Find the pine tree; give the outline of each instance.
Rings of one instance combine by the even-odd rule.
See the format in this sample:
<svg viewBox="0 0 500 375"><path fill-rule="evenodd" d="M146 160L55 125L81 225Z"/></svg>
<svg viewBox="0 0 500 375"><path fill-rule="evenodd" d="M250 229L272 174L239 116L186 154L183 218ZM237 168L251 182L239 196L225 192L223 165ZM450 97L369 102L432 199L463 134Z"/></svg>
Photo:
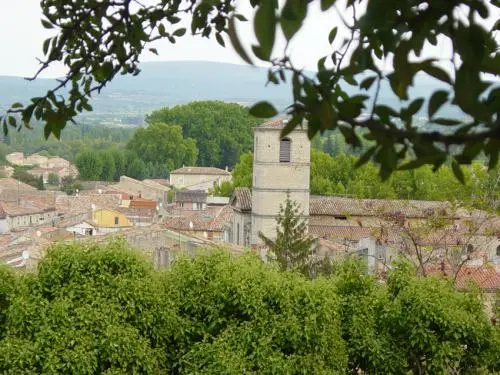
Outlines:
<svg viewBox="0 0 500 375"><path fill-rule="evenodd" d="M313 258L316 239L312 238L307 235L307 223L301 216L298 203L291 200L288 193L284 205L280 204L280 212L277 218L276 241L267 237L260 231L259 237L274 255L280 269L284 271L295 270L300 272L307 276L311 276L312 271L310 266L313 264Z"/></svg>
<svg viewBox="0 0 500 375"><path fill-rule="evenodd" d="M323 151L331 156L335 156L336 154L336 150L335 143L332 137L334 136L329 136L325 142L324 141Z"/></svg>

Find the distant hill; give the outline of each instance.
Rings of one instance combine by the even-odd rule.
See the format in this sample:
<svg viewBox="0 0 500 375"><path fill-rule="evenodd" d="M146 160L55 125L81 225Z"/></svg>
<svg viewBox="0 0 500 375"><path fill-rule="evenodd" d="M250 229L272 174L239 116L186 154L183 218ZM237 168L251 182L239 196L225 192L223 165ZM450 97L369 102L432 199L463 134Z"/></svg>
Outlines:
<svg viewBox="0 0 500 375"><path fill-rule="evenodd" d="M100 120L107 119L124 120L124 122L131 122L160 107L177 105L195 100L220 100L250 105L259 100L269 100L281 109L290 104L291 91L288 85L266 85L267 69L241 65L200 61L178 61L176 62L150 62L141 64L142 73L135 77L129 76L120 76L91 101L95 111L85 117L93 117ZM20 77L0 76L0 107L5 107L17 101L25 101L32 97L41 95L54 86L55 81L50 79L39 79L30 83ZM423 76L419 81L419 89L413 89L412 96L428 95L429 91L435 89L439 84L435 81ZM397 101L386 87L381 92L380 98L383 102L397 105Z"/></svg>

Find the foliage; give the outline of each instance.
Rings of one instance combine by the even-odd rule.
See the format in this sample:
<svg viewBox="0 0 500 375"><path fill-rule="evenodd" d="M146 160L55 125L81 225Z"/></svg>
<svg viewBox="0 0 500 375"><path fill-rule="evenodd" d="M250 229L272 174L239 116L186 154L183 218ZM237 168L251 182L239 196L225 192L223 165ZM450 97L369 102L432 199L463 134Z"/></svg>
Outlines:
<svg viewBox="0 0 500 375"><path fill-rule="evenodd" d="M184 136L194 139L199 150L196 165L201 166L213 166L221 168L232 167L237 163L242 153L251 151L253 143L253 128L262 121L248 114L247 108L234 103L226 103L219 101L198 101L170 108L165 108L155 111L146 117L146 121L151 124L159 122L164 123L180 125Z"/></svg>
<svg viewBox="0 0 500 375"><path fill-rule="evenodd" d="M29 168L30 167L14 166L14 170L12 176L12 178L37 188L38 181L37 178L28 172Z"/></svg>
<svg viewBox="0 0 500 375"><path fill-rule="evenodd" d="M238 162L232 172L232 182L235 187L245 187L252 188L253 170L253 154L249 153L246 153L241 155L239 162Z"/></svg>
<svg viewBox="0 0 500 375"><path fill-rule="evenodd" d="M57 174L53 173L49 173L48 176L48 184L51 185L58 186L60 182L59 176Z"/></svg>
<svg viewBox="0 0 500 375"><path fill-rule="evenodd" d="M140 180L144 179L146 175L146 164L140 159L136 158L128 165L127 172L127 176Z"/></svg>
<svg viewBox="0 0 500 375"><path fill-rule="evenodd" d="M310 137L326 129L339 129L350 145L360 144L358 129L364 129L363 136L374 141L376 145L364 154L363 161L371 159L379 163L381 176L385 179L397 168L412 168L428 163L437 167L448 161L452 163L455 176L462 181L459 164L468 163L482 152L488 157L490 168L497 164L500 147L500 138L498 113L500 90L494 79L500 74L498 33L499 24L490 25L486 20L497 13L500 6L497 0L473 1L442 1L431 7L421 1L398 1L370 0L345 2L340 10L335 0L295 1L248 1L255 11L253 25L257 42L248 53L236 31L236 22L246 20L237 10L244 5L231 0L158 2L151 4L139 4L131 10L128 1L101 2L97 0L89 0L83 4L67 0L55 7L53 0L42 0L43 27L56 31L42 45L44 56L39 70L32 79L54 64L62 62L67 67L67 73L52 90L26 104L15 103L1 115L4 131L35 119L44 123L44 136L54 135L58 139L66 123L82 112L92 110L89 99L93 93L99 92L119 74L139 74L139 57L146 48L157 53L150 43L162 38L174 43L186 33L186 28L175 25L186 15L192 33L215 38L223 47L226 43L223 35L227 34L235 51L250 65L256 59L270 64L268 80L275 85L291 79L293 99L288 111L292 118L285 130L285 134L304 120L308 120ZM342 23L334 22L328 37L333 53L318 57L318 72L311 76L295 66L289 55L288 43L281 51L275 48L275 36L280 31L289 43L303 26L309 7L318 4L325 13L335 7L341 15ZM443 88L416 98L409 98L409 88L420 83L422 77L439 80ZM433 57L423 58L424 45L437 45L438 41L446 41L451 48L444 64ZM403 102L402 107L392 107L382 104L378 94L382 85L388 86L395 97ZM250 113L271 118L278 112L268 102L258 102ZM438 113L443 105L451 106L463 115L453 118L441 118ZM422 127L415 126L414 118L425 107L429 121ZM59 95L68 85L72 86L65 98ZM346 32L349 36L341 42L336 36ZM450 149L454 144L466 147Z"/></svg>
<svg viewBox="0 0 500 375"><path fill-rule="evenodd" d="M163 123L152 123L148 127L138 129L127 145L127 148L139 155L142 161L165 164L170 171L185 165L194 165L198 153L195 140L191 138L183 136L181 127L177 125L170 125Z"/></svg>
<svg viewBox="0 0 500 375"><path fill-rule="evenodd" d="M75 163L79 171L80 178L84 180L91 180L89 181L100 180L103 168L103 162L99 155L94 152L90 151L83 151L76 155Z"/></svg>
<svg viewBox="0 0 500 375"><path fill-rule="evenodd" d="M215 185L215 186L211 191L210 189L210 194L213 196L227 197L231 197L233 193L234 187L232 183L228 181L223 181L222 183Z"/></svg>
<svg viewBox="0 0 500 375"><path fill-rule="evenodd" d="M102 168L100 176L100 180L107 181L113 181L115 177L117 169L115 163L115 155L109 151L103 150L98 153L98 156L101 160L102 164Z"/></svg>
<svg viewBox="0 0 500 375"><path fill-rule="evenodd" d="M123 242L115 241L104 246L68 244L51 248L35 274L22 274L0 267L0 372L4 374L73 373L86 374L137 373L145 374L240 373L278 374L301 374L305 371L316 374L342 374L354 372L400 374L444 373L458 371L465 374L500 370L498 333L488 321L477 296L458 293L447 280L414 278L404 265L399 265L390 273L387 285L361 273L358 263L352 262L340 267L331 279L308 280L293 272L283 272L264 264L253 253L234 258L225 251L178 260L170 271L155 271L137 252L127 249Z"/></svg>
<svg viewBox="0 0 500 375"><path fill-rule="evenodd" d="M40 175L40 176L36 178L36 188L39 190L45 190L45 184L44 186L43 176Z"/></svg>
<svg viewBox="0 0 500 375"><path fill-rule="evenodd" d="M307 222L300 210L300 205L296 202L291 200L289 192L288 194L284 204L280 204L280 212L276 219L277 224L276 229L276 236L274 240L265 236L261 231L258 235L266 247L271 253L271 259L275 260L282 271L296 270L307 276L314 276L313 263L313 254L317 239L307 236Z"/></svg>

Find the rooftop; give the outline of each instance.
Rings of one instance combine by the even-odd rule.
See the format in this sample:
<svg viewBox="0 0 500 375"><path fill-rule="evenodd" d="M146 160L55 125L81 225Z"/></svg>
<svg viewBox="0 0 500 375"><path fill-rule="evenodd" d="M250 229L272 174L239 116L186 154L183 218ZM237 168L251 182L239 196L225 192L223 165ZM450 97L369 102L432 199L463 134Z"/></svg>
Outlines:
<svg viewBox="0 0 500 375"><path fill-rule="evenodd" d="M250 189L246 187L236 187L233 192L233 194L230 200L230 205L236 208L238 208L242 211L252 211L252 199Z"/></svg>
<svg viewBox="0 0 500 375"><path fill-rule="evenodd" d="M175 170L170 173L171 175L174 174L181 174L202 175L229 175L231 174L227 171L223 169L212 167L184 167Z"/></svg>
<svg viewBox="0 0 500 375"><path fill-rule="evenodd" d="M205 203L207 200L208 193L203 190L180 190L175 193L175 196L174 201L177 202L186 202Z"/></svg>

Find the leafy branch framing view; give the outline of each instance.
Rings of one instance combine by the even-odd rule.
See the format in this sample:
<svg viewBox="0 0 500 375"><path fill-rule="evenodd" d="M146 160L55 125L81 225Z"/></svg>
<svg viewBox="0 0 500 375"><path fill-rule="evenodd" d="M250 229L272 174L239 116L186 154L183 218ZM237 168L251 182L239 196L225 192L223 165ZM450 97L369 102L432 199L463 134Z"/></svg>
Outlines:
<svg viewBox="0 0 500 375"><path fill-rule="evenodd" d="M46 94L32 99L30 104L15 103L1 117L4 133L11 127L29 126L33 119L43 122L46 138L52 134L58 138L68 121L73 121L78 113L92 110L89 100L93 94L98 93L119 74L139 75L139 56L151 43L162 38L174 44L187 30L176 26L184 17L190 21L192 34L215 39L224 46L228 36L233 47L246 62L252 64L256 58L270 64L268 80L276 85L292 79L293 100L286 112L292 117L284 131L288 132L306 120L310 137L325 130L339 129L349 144L359 146L361 136L376 143L358 160L360 165L371 159L379 163L382 178L387 178L394 170L412 168L425 164L432 164L436 170L445 162L451 162L456 178L464 180L459 164L468 164L481 153L486 157L491 169L497 164L500 147L500 88L497 83L500 72L499 22L489 25L500 9L499 0L432 0L391 1L379 0L346 1L324 0L288 0L282 3L277 0L248 0L255 11L253 25L258 44L251 47L251 54L238 36L236 23L246 19L239 12L234 0L159 0L151 6L135 0L121 0L103 2L96 0L41 0L44 27L57 30L57 34L43 43L44 58L33 79L54 63L61 62L67 67L67 74ZM318 2L324 12L334 9L340 14L341 24L333 24L329 37L334 53L318 58L318 72L312 77L294 66L286 48L302 27L312 2ZM445 86L424 97L410 99L408 90L422 74L435 78ZM399 109L378 103L381 85L390 84L391 91L404 104ZM453 51L446 59L424 58L424 48L447 42ZM272 117L278 113L268 102L258 102L250 112L263 117ZM459 118L442 118L437 115L443 105L456 106L464 115ZM427 103L427 124L418 128L414 121L415 116ZM287 41L283 51L276 51L275 38L280 28ZM337 44L340 29L348 31L348 37ZM345 85L351 85L357 92L349 95Z"/></svg>

